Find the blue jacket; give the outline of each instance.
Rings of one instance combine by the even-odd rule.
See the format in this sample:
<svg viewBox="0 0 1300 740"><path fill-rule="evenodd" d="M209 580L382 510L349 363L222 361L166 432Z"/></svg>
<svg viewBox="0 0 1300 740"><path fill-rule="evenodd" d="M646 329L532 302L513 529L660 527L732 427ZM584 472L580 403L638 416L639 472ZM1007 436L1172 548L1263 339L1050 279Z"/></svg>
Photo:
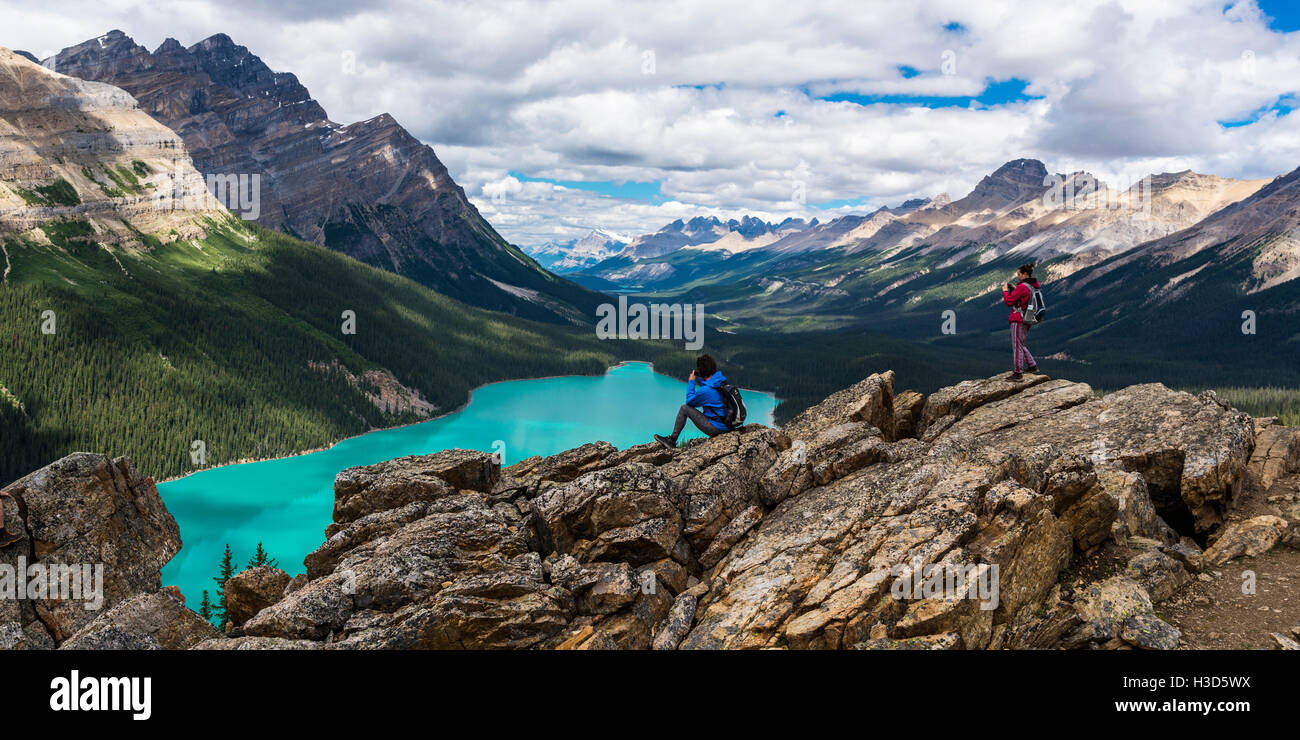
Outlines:
<svg viewBox="0 0 1300 740"><path fill-rule="evenodd" d="M725 408L719 388L727 379L719 370L702 382L694 380L688 381L686 404L700 409L715 427L724 430L730 429L725 422Z"/></svg>

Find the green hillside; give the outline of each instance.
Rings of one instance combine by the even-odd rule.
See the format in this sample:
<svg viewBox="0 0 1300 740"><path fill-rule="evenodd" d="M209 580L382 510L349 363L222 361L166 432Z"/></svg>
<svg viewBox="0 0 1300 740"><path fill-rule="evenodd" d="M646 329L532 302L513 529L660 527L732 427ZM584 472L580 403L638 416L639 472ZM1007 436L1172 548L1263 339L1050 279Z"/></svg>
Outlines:
<svg viewBox="0 0 1300 740"><path fill-rule="evenodd" d="M56 221L41 228L51 245L34 233L2 237L12 268L0 296L0 420L0 482L13 479L74 449L130 454L146 472L169 477L191 469L191 441L205 441L209 463L287 454L371 429L416 419L375 406L344 374L310 366L337 360L353 375L384 368L445 412L464 404L473 386L514 377L601 372L616 359L617 345L596 340L590 330L535 323L465 306L412 282L323 248L233 220L211 225L205 240L165 244L144 235L150 250L109 249L93 242L89 223ZM356 334L342 333L344 310L356 312ZM54 310L54 334L41 332L43 311Z"/></svg>
<svg viewBox="0 0 1300 740"><path fill-rule="evenodd" d="M0 293L0 378L0 481L8 482L75 449L129 454L143 470L164 478L191 471L191 442L203 439L210 464L291 454L376 428L416 421L419 416L378 407L342 373L312 367L337 361L354 377L368 370L385 370L446 413L463 404L474 386L505 379L566 374L598 374L619 360L650 360L660 371L685 379L695 355L670 342L599 341L590 327L560 327L469 307L408 280L312 244L233 220L209 223L209 236L202 241L165 243L141 234L146 250L98 245L88 223L55 220L36 233L2 238L12 269ZM737 383L778 393L777 421L784 421L821 398L878 370L896 369L901 386L928 391L970 375L1000 370L1000 355L993 352L952 353L862 330L800 334L761 332L726 333L709 330L706 345ZM356 313L356 334L341 333L345 309ZM54 334L41 332L43 311L54 311Z"/></svg>

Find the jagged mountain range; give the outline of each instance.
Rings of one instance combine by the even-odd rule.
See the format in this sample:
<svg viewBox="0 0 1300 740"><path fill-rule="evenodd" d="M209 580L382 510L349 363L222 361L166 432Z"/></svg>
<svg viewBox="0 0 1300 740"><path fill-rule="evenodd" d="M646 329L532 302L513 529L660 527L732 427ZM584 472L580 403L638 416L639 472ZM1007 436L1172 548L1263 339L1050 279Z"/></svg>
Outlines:
<svg viewBox="0 0 1300 740"><path fill-rule="evenodd" d="M771 223L747 214L741 218L723 221L716 217L699 216L686 221L679 219L650 234L643 235L632 240L615 257L632 261L669 254L680 249L694 248L704 251L723 251L735 253L766 246L786 235L817 226L817 221L807 222L797 219L790 219L777 223Z"/></svg>
<svg viewBox="0 0 1300 740"><path fill-rule="evenodd" d="M1300 354L1291 321L1300 304L1300 208L1296 207L1300 170L1269 180L1239 180L1190 172L1155 174L1127 189L1107 188L1088 173L1052 174L1037 160L1015 160L997 169L960 200L942 196L864 215L846 216L794 232L761 247L735 252L686 248L648 259L615 258L573 275L575 280L606 289L636 289L663 299L704 304L714 326L728 332L764 331L778 333L865 328L942 349L954 359L1004 345L1007 315L999 290L1021 263L1036 262L1051 306L1046 327L1034 330L1034 350L1052 366L1059 361L1101 387L1116 387L1139 380L1244 386L1292 383L1279 367ZM1075 196L1062 208L1052 199L1072 189ZM942 316L954 316L956 329L944 331Z"/></svg>
<svg viewBox="0 0 1300 740"><path fill-rule="evenodd" d="M547 272L516 247L506 242L477 211L434 153L386 113L347 126L332 121L292 73L272 71L260 58L222 33L186 47L170 37L152 53L119 30L63 50L45 63L64 74L117 86L136 98L144 111L182 137L198 170L206 175L261 175L260 224L340 251L368 263L411 278L461 301L534 319L573 322L589 321L600 296Z"/></svg>
<svg viewBox="0 0 1300 740"><path fill-rule="evenodd" d="M545 268L559 274L593 266L615 255L627 245L629 240L625 237L594 228L582 237L564 242L550 241L538 247L525 247L525 252Z"/></svg>
<svg viewBox="0 0 1300 740"><path fill-rule="evenodd" d="M735 228L722 232L717 218L679 221L632 243L656 246L638 251L630 247L609 260L583 271L576 279L595 285L630 283L651 289L671 289L701 278L700 264L717 265L715 272L735 277L780 271L783 259L794 265L833 261L846 255L884 253L919 247L918 255L956 249L958 258L978 249L985 260L1013 252L1029 261L1065 257L1055 268L1057 276L1193 225L1222 208L1245 199L1265 184L1265 180L1239 180L1189 172L1156 174L1126 189L1111 188L1087 172L1052 175L1038 160L1022 159L1009 162L981 180L967 196L954 201L946 195L910 200L897 207L883 207L864 215L845 215L826 222L767 224L751 236ZM710 228L734 238L730 240L719 235L706 242L697 235ZM764 223L748 215L741 222ZM717 259L745 255L744 261Z"/></svg>

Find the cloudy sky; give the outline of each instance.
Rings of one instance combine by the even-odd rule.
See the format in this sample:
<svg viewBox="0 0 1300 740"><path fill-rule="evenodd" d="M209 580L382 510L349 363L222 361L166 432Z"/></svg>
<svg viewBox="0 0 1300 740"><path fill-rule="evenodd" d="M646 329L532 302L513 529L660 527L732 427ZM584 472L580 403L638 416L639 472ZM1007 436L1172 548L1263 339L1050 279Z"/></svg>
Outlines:
<svg viewBox="0 0 1300 740"><path fill-rule="evenodd" d="M1001 2L994 1L772 2L447 2L320 0L227 0L0 2L0 44L44 56L117 27L152 50L170 35L187 45L223 31L275 68L296 73L334 120L345 124L387 111L434 149L491 222L511 240L526 245L573 238L594 227L634 235L695 215L827 218L946 191L957 198L1000 163L1019 157L1041 158L1051 171L1088 170L1120 184L1152 172L1191 170L1240 177L1270 177L1300 167L1300 116L1290 115L1300 86L1300 12L1284 0Z"/></svg>

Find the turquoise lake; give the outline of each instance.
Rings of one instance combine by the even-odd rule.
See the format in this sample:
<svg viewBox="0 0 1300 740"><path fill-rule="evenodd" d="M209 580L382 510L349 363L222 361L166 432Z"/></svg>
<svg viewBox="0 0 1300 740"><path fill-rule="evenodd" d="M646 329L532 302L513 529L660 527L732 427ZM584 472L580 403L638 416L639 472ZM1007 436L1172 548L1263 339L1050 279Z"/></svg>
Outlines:
<svg viewBox="0 0 1300 740"><path fill-rule="evenodd" d="M621 449L652 440L651 433L668 433L686 393L684 382L655 373L647 363L628 363L611 368L604 376L576 376L503 382L476 388L468 405L459 412L411 426L373 432L338 443L327 450L287 458L214 468L157 486L179 526L184 547L162 571L164 585L179 585L190 607L197 609L205 588L215 600L215 577L225 545L229 545L241 570L260 541L282 569L293 575L303 572L302 558L321 545L333 512L333 480L344 469L408 455L429 454L453 447L503 453L503 466L537 455L549 455L601 439ZM777 400L772 394L746 390L747 421L771 425ZM689 422L682 441L702 436Z"/></svg>

